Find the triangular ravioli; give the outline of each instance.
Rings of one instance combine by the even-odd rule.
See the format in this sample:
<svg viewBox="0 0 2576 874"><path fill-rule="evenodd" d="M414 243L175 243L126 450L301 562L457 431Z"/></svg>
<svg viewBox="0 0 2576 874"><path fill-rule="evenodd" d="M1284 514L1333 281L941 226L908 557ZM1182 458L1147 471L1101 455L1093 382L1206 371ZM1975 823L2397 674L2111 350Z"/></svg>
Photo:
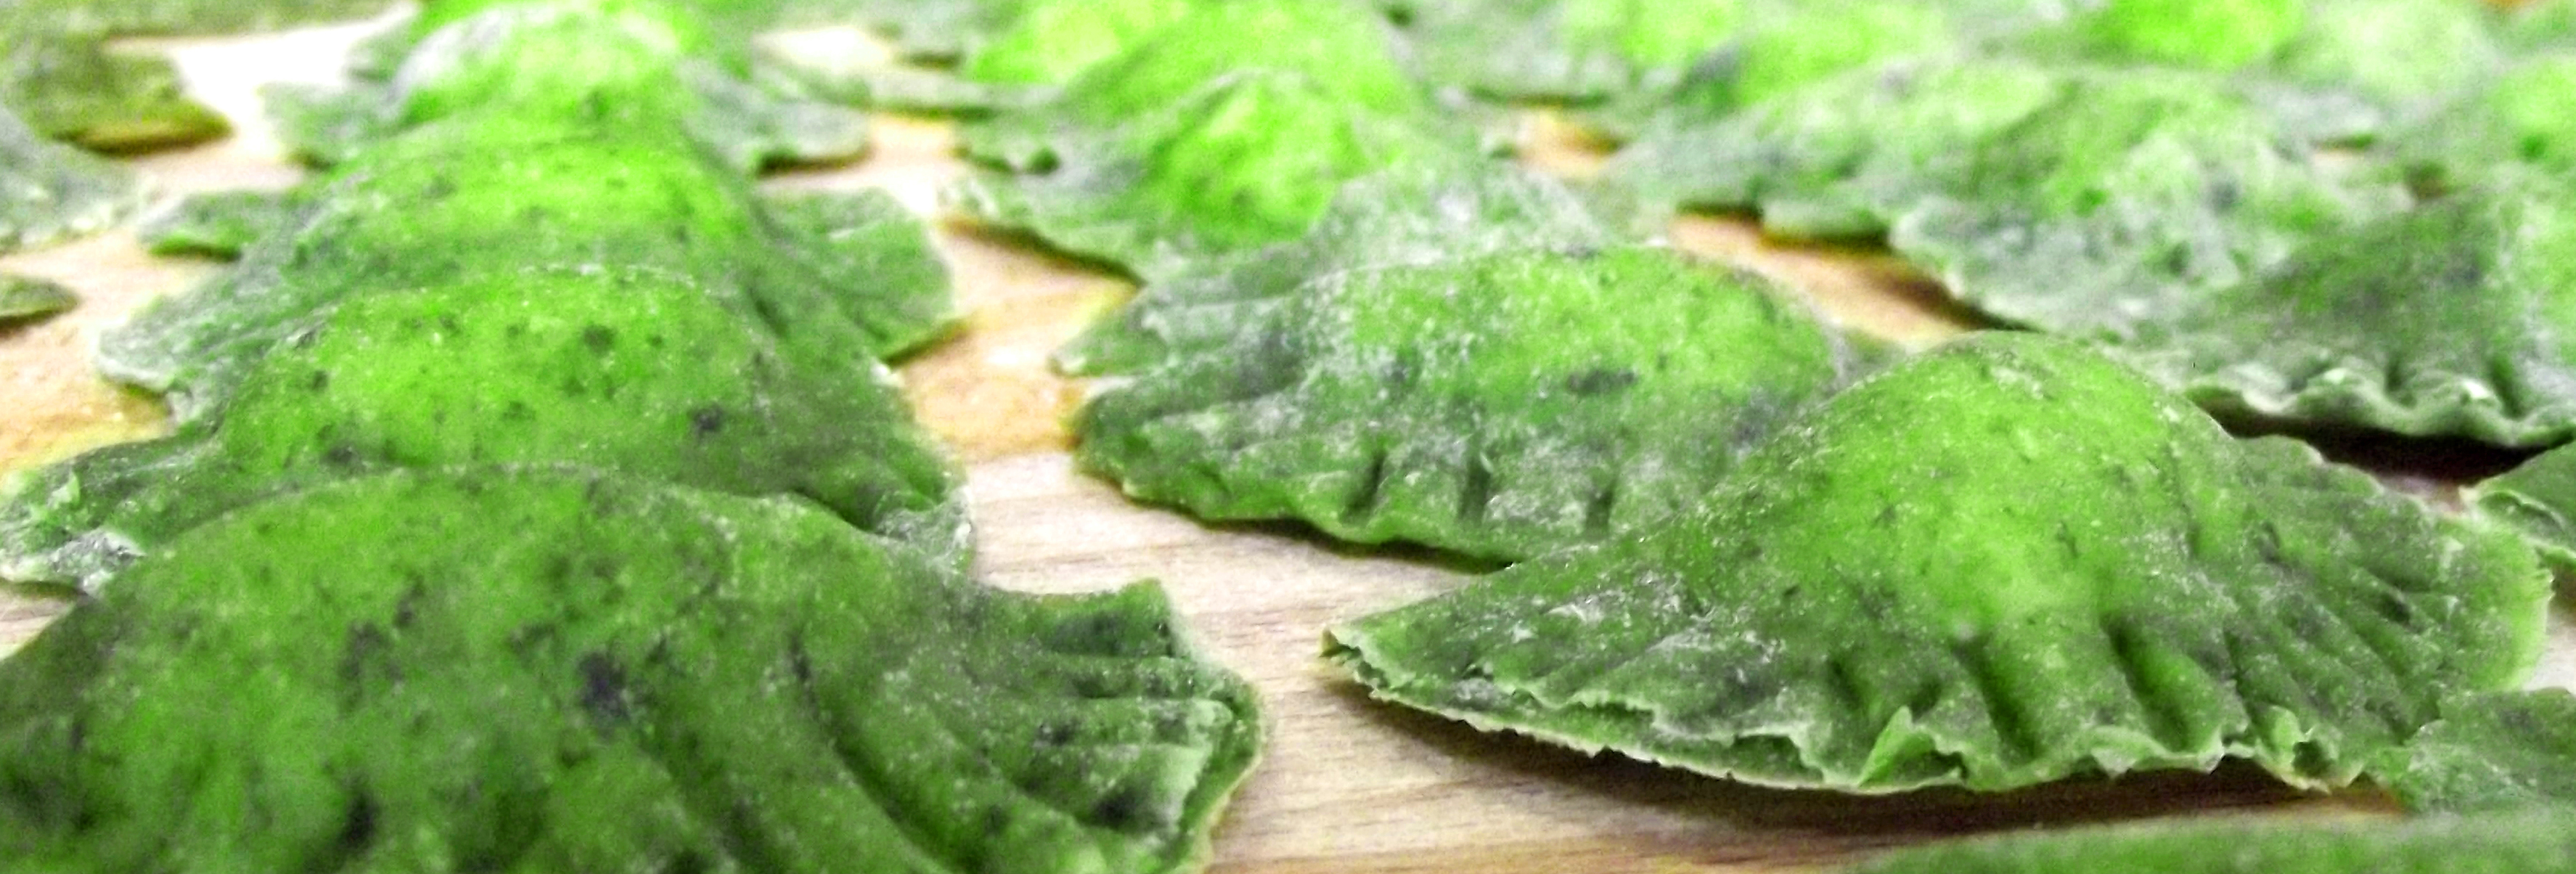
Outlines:
<svg viewBox="0 0 2576 874"><path fill-rule="evenodd" d="M2525 176L2514 182L2469 191L2311 243L2263 276L2190 302L2170 317L2142 324L2121 351L2207 408L2312 424L2358 427L2412 436L2459 436L2509 446L2554 445L2576 434L2576 318L2567 315L2576 299L2576 191L2547 179Z"/></svg>
<svg viewBox="0 0 2576 874"><path fill-rule="evenodd" d="M237 259L263 239L294 233L306 209L311 187L276 190L243 190L210 192L191 195L155 212L150 219L138 225L135 232L152 254L170 256L185 255L227 260Z"/></svg>
<svg viewBox="0 0 2576 874"><path fill-rule="evenodd" d="M1971 307L2009 322L2055 332L2122 335L2138 322L2167 314L2209 291L2244 281L2313 238L2400 208L2407 202L2399 186L2356 180L2317 164L2250 102L2233 94L2222 81L2201 74L2106 70L2090 76L2048 108L1978 142L1941 172L1937 193L1906 210L1893 224L1889 244Z"/></svg>
<svg viewBox="0 0 2576 874"><path fill-rule="evenodd" d="M1942 784L1997 791L2092 772L2209 767L2244 758L2299 786L2340 786L2434 718L2446 694L2513 687L2538 657L2550 580L2528 548L2502 530L2443 516L2287 439L2234 440L2201 413L2084 346L2034 335L1987 333L1918 357L1836 395L1747 456L1692 511L1626 538L1521 564L1440 597L1333 627L1326 649L1378 696L1492 728L1760 784L1878 793Z"/></svg>
<svg viewBox="0 0 2576 874"><path fill-rule="evenodd" d="M1619 185L1650 206L1757 211L1767 231L1801 238L1880 237L1897 214L1940 187L1940 174L1963 152L2063 100L2075 86L2071 75L2050 66L2007 57L1953 61L1947 58L1869 67L1811 84L1710 123L1668 126L1631 145L1616 157L1611 174Z"/></svg>
<svg viewBox="0 0 2576 874"><path fill-rule="evenodd" d="M1385 167L1448 159L1465 148L1409 123L1349 113L1299 73L1252 69L1225 77L1160 113L1110 130L1069 133L1049 147L1060 159L1045 170L1018 175L984 172L952 192L952 201L991 225L1028 231L1056 250L1109 262L1148 279L1171 274L1192 260L1221 257L1297 237L1321 213L1336 183Z"/></svg>
<svg viewBox="0 0 2576 874"><path fill-rule="evenodd" d="M803 98L784 76L755 65L750 44L753 19L710 11L686 0L517 0L436 5L388 42L370 50L401 60L379 70L360 64L357 82L345 89L291 86L267 92L282 140L310 161L335 164L394 134L443 119L502 114L524 123L552 117L584 125L612 125L650 130L680 127L737 168L850 158L867 147L864 114Z"/></svg>
<svg viewBox="0 0 2576 874"><path fill-rule="evenodd" d="M1423 265L1515 249L1604 249L1622 241L1565 186L1530 174L1482 164L1446 163L1392 169L1345 184L1306 236L1244 257L1199 265L1198 270L1144 287L1129 303L1092 326L1054 356L1058 366L1077 377L1129 373L1177 363L1177 356L1221 348L1246 319L1275 308L1309 282L1356 271Z"/></svg>
<svg viewBox="0 0 2576 874"><path fill-rule="evenodd" d="M100 339L100 364L114 378L173 394L173 408L183 420L222 396L240 367L292 333L300 318L333 301L471 278L508 277L528 269L609 265L670 270L760 313L781 331L829 334L852 361L911 350L944 330L955 309L946 278L921 224L881 192L763 197L743 177L683 141L541 125L520 131L486 120L456 119L387 142L285 198L227 198L190 218L190 246L216 250L266 229L277 229L243 251L242 264L187 293L155 302Z"/></svg>
<svg viewBox="0 0 2576 874"><path fill-rule="evenodd" d="M1297 519L1358 542L1406 541L1510 561L1643 526L1696 498L1746 449L1801 406L1836 389L1885 355L1877 345L1841 334L1766 280L1694 264L1671 250L1626 242L1598 229L1551 183L1489 170L1349 189L1312 239L1250 257L1228 271L1148 286L1137 301L1076 343L1066 358L1077 372L1115 377L1076 417L1080 462L1138 496L1212 519Z"/></svg>
<svg viewBox="0 0 2576 874"><path fill-rule="evenodd" d="M0 665L0 842L15 863L54 870L627 871L1176 872L1203 863L1209 827L1256 756L1261 720L1248 685L1195 653L1154 585L1086 596L1035 596L982 588L899 544L867 536L799 501L741 499L583 470L474 467L355 480L258 504L191 530Z"/></svg>
<svg viewBox="0 0 2576 874"><path fill-rule="evenodd" d="M2368 817L2335 822L2281 821L2223 817L1956 841L1924 848L1894 852L1849 870L1850 874L2156 874L2568 874L2576 864L2576 810L2536 809L2505 814L2468 817L2437 816L2394 822Z"/></svg>
<svg viewBox="0 0 2576 874"><path fill-rule="evenodd" d="M1617 140L1631 139L1647 133L1710 124L1773 101L1799 99L1805 88L1863 69L1978 53L1982 46L2022 32L2056 14L2047 0L1918 0L1899 4L1862 0L1751 0L1743 4L1736 37L1717 53L1699 59L1671 84L1630 94L1579 114L1586 125Z"/></svg>
<svg viewBox="0 0 2576 874"><path fill-rule="evenodd" d="M2404 190L2367 172L2328 169L2228 80L2202 73L2075 66L2004 56L1985 58L1927 58L1863 69L1799 89L1714 122L1661 129L1616 160L1613 183L1651 212L1676 206L1758 210L1767 229L1795 236L1849 238L1888 234L1892 246L1972 307L2003 320L2051 331L2119 335L2277 262L2306 240L2403 207Z"/></svg>
<svg viewBox="0 0 2576 874"><path fill-rule="evenodd" d="M53 282L0 273L0 326L48 316L72 308L78 301L68 290Z"/></svg>
<svg viewBox="0 0 2576 874"><path fill-rule="evenodd" d="M968 155L1011 169L1031 169L1057 160L1050 141L1065 130L1103 129L1151 115L1229 75L1249 71L1288 71L1308 79L1316 93L1349 106L1351 112L1393 118L1413 117L1428 109L1430 101L1404 66L1389 31L1379 19L1348 0L1229 0L1194 4L1189 12L1150 32L1147 39L1084 67L1053 100L964 125L961 133ZM1277 39L1280 33L1299 33L1299 39Z"/></svg>
<svg viewBox="0 0 2576 874"><path fill-rule="evenodd" d="M43 245L106 228L140 207L144 199L142 185L128 170L69 146L41 139L4 106L0 106L0 252Z"/></svg>
<svg viewBox="0 0 2576 874"><path fill-rule="evenodd" d="M984 171L955 193L957 202L991 223L1027 230L1061 250L1109 261L1148 278L1167 275L1192 258L1238 252L1299 237L1322 211L1339 183L1383 168L1466 153L1472 147L1433 124L1429 100L1399 64L1382 25L1367 12L1347 3L1297 0L1245 0L1205 6L1154 32L1151 39L1090 68L1048 101L971 124L963 133L969 155L1001 169Z"/></svg>
<svg viewBox="0 0 2576 874"><path fill-rule="evenodd" d="M75 584L94 591L125 566L200 523L270 495L385 470L469 463L578 463L693 487L752 496L798 494L853 524L963 561L968 541L956 474L911 418L887 371L790 324L776 329L725 298L663 273L564 270L527 272L388 295L354 297L298 320L291 339L244 363L235 393L222 406L182 423L173 437L103 448L22 476L0 496L0 579Z"/></svg>
<svg viewBox="0 0 2576 874"><path fill-rule="evenodd" d="M14 113L38 135L92 149L131 151L188 144L220 137L230 129L221 116L184 96L174 67L164 58L107 51L105 36L91 33L67 33L25 20L24 14L0 7L0 112Z"/></svg>
<svg viewBox="0 0 2576 874"><path fill-rule="evenodd" d="M1031 0L1000 13L940 66L930 67L799 57L792 72L817 92L885 111L980 116L1042 101L1084 71L1147 40L1194 9L1222 0Z"/></svg>
<svg viewBox="0 0 2576 874"><path fill-rule="evenodd" d="M183 95L175 68L164 58L110 48L111 41L119 37L234 33L369 16L390 7L388 0L50 0L19 0L0 7L0 111L13 110L43 136L99 149L127 151L183 144L220 136L229 128L220 116Z"/></svg>

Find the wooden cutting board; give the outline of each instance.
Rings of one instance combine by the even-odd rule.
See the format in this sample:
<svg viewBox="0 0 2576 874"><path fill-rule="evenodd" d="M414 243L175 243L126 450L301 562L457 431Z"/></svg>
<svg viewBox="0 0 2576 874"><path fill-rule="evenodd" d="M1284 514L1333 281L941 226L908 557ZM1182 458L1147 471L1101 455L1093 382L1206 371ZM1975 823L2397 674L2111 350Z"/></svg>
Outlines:
<svg viewBox="0 0 2576 874"><path fill-rule="evenodd" d="M2374 792L2301 797L2248 770L2087 780L1996 796L1934 790L1878 799L1759 789L1657 769L1615 757L1586 757L1375 703L1315 658L1322 627L1458 586L1467 576L1424 555L1337 546L1287 526L1210 526L1132 502L1072 469L1063 422L1083 388L1048 372L1045 356L1089 319L1132 292L1129 284L1005 238L946 222L936 232L970 315L965 332L901 367L919 414L966 462L982 578L998 586L1045 592L1095 591L1146 577L1161 579L1207 649L1262 690L1270 732L1267 758L1238 797L1216 841L1217 872L1735 872L1819 870L1877 848L1970 833L2161 815L2380 815L2389 808ZM49 321L0 333L0 472L22 469L105 443L154 435L165 427L157 404L99 381L84 358L95 333L153 297L183 289L217 268L209 263L151 258L123 231L0 260L0 269L61 280L84 298L80 308ZM168 193L287 186L296 179L259 117L255 86L266 81L329 81L348 45L370 28L356 25L244 39L154 42L177 59L193 91L237 122L233 139L135 162ZM1768 241L1743 222L1691 218L1672 229L1678 247L1776 276L1846 323L1917 346L1939 341L1970 323L1930 283L1882 254L1801 247ZM936 121L880 117L873 154L855 165L783 174L770 184L798 190L884 186L922 215L938 216L938 189L959 174L950 127ZM2404 486L2442 501L2462 474L2493 466L2365 446L2351 452ZM1532 116L1524 133L1532 165L1573 176L1597 169L1600 155L1547 116ZM0 653L16 648L67 604L0 592ZM2558 627L2542 678L2554 686L2576 676L2576 639ZM851 31L822 31L795 39L798 51L882 52Z"/></svg>

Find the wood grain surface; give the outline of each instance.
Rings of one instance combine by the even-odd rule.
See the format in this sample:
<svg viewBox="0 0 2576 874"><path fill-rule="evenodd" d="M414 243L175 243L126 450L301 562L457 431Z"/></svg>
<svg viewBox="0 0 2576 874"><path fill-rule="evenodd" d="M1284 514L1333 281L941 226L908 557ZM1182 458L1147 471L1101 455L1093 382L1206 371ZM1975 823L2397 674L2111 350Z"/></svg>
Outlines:
<svg viewBox="0 0 2576 874"><path fill-rule="evenodd" d="M1665 771L1611 756L1586 757L1375 703L1315 658L1321 627L1460 585L1467 573L1424 555L1336 546L1288 526L1209 526L1133 502L1073 469L1062 421L1083 388L1048 371L1046 356L1085 322L1132 292L1128 282L1040 252L1020 241L942 221L936 236L971 313L959 335L901 366L918 412L965 462L985 581L1028 591L1091 591L1146 577L1162 580L1208 650L1260 688L1269 717L1269 751L1218 833L1215 870L1227 872L1735 872L1819 870L1876 848L1965 833L2161 815L2384 815L2388 805L2370 790L2302 797L2256 773L2166 774L2084 780L1992 797L1937 790L1874 799L1766 790ZM0 472L22 469L108 442L150 436L164 427L156 403L99 381L85 359L94 335L149 299L187 287L215 266L144 255L130 233L120 232L0 260L0 269L61 280L84 298L72 313L0 334ZM163 42L198 95L236 121L237 135L218 144L136 161L168 197L205 190L282 187L297 179L260 120L254 86L267 80L329 81L362 25L243 39ZM1816 249L1767 240L1743 221L1689 218L1672 229L1674 244L1709 258L1745 264L1800 290L1841 321L1919 347L1961 331L1970 322L1929 283L1882 253ZM769 184L796 189L886 188L923 216L939 217L939 189L961 172L946 123L881 116L872 153L857 164L782 174ZM2482 455L2360 442L2332 449L2438 501L2459 479L2499 463ZM1594 171L1600 156L1550 117L1531 115L1524 132L1532 165L1572 176ZM67 606L63 600L0 592L0 653L13 649ZM2552 686L2576 676L2576 642L2559 626L2541 678ZM851 31L822 31L793 40L796 51L880 52Z"/></svg>

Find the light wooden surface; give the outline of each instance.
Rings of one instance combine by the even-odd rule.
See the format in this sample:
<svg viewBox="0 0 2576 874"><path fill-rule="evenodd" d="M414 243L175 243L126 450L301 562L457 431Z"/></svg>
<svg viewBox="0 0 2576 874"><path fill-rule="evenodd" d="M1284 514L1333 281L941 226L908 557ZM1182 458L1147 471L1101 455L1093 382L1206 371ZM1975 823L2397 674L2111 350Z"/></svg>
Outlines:
<svg viewBox="0 0 2576 874"><path fill-rule="evenodd" d="M2157 775L2082 781L1994 797L1935 791L1880 799L1762 790L1659 770L1613 757L1589 758L1374 703L1314 658L1322 626L1458 586L1466 576L1424 556L1336 547L1285 526L1206 527L1175 514L1137 505L1072 469L1060 418L1079 401L1081 387L1048 373L1045 356L1089 318L1129 294L1129 285L986 233L942 223L937 237L972 314L962 335L902 366L916 409L966 462L983 578L996 585L1038 591L1096 591L1143 577L1161 578L1209 651L1260 687L1270 719L1269 751L1218 834L1216 870L1230 872L1737 872L1815 870L1873 848L1970 832L2157 815L2367 815L2386 806L2368 791L2300 798L2255 773ZM84 359L91 337L145 300L183 288L215 269L210 264L148 258L124 232L0 260L0 268L64 281L84 298L75 312L0 336L0 472L20 469L110 441L149 436L162 427L157 406L97 380ZM196 92L237 121L239 135L218 144L138 162L168 193L286 185L296 178L259 121L252 87L261 80L328 80L339 52L365 28L344 26L254 39L166 43ZM1841 320L1914 346L1958 332L1962 321L1929 284L1882 255L1809 249L1767 241L1741 222L1692 218L1672 231L1677 246L1749 265L1805 292ZM871 157L852 166L784 174L771 184L792 188L886 187L919 213L936 216L938 188L959 173L945 124L884 118ZM1535 166L1579 176L1598 164L1552 120L1534 116L1527 131ZM0 652L12 649L64 608L62 603L0 593ZM2374 454L2405 485L2440 499L2453 476ZM2576 675L2576 647L2560 628L2542 678L2553 685ZM803 45L864 45L845 34L825 34Z"/></svg>

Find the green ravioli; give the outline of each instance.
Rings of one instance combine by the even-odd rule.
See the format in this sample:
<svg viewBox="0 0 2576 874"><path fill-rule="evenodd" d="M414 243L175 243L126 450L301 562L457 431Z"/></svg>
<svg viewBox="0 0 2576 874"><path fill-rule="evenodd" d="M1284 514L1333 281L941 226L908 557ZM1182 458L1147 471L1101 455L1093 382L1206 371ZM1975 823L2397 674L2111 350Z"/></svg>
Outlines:
<svg viewBox="0 0 2576 874"><path fill-rule="evenodd" d="M1668 86L1636 91L1582 115L1587 122L1620 140L1668 128L1703 126L1775 100L1794 99L1805 87L1867 68L1965 54L2049 19L2048 3L2025 0L1917 0L1899 3L1846 0L1754 0L1744 3L1736 36L1717 54L1702 58Z"/></svg>
<svg viewBox="0 0 2576 874"><path fill-rule="evenodd" d="M1721 79L1716 102L1700 96L1703 106L1743 106L1758 103L1841 72L1883 60L1925 53L1949 46L1961 38L1947 7L1969 3L1878 3L1865 0L1777 3L1757 18Z"/></svg>
<svg viewBox="0 0 2576 874"><path fill-rule="evenodd" d="M1997 57L1953 61L1945 58L1862 68L1803 87L1708 123L1669 126L1621 151L1611 171L1618 183L1649 204L1721 210L1757 210L1767 231L1799 237L1877 237L1897 214L1940 188L1940 173L1961 154L2064 100L2078 89L2073 74L2025 60Z"/></svg>
<svg viewBox="0 0 2576 874"><path fill-rule="evenodd" d="M66 288L51 282L0 273L0 325L39 318L70 309L77 304L77 300Z"/></svg>
<svg viewBox="0 0 2576 874"><path fill-rule="evenodd" d="M1673 85L1690 64L1737 39L1756 3L1738 0L1407 0L1389 4L1411 38L1428 76L1437 82L1464 87L1483 95L1511 99L1593 100Z"/></svg>
<svg viewBox="0 0 2576 874"><path fill-rule="evenodd" d="M2413 436L2459 436L2510 446L2551 445L2576 436L2576 348L2566 345L2576 321L2576 193L2549 179L2529 176L2449 198L2311 243L2263 276L2190 302L2170 318L2142 325L2125 353L2208 408L2316 424L2359 427Z"/></svg>
<svg viewBox="0 0 2576 874"><path fill-rule="evenodd" d="M2140 321L2167 314L2211 290L2235 284L2278 262L2305 241L2404 205L2398 187L2352 181L2310 162L2257 108L2208 75L2111 70L2083 78L2063 99L1980 141L1940 172L1937 192L1898 216L1890 233L1891 247L1936 277L1961 301L1999 319L2048 331L2123 335Z"/></svg>
<svg viewBox="0 0 2576 874"><path fill-rule="evenodd" d="M1638 527L1695 501L1743 451L1804 403L1831 392L1883 356L1878 347L1836 332L1774 286L1752 276L1696 266L1669 250L1618 241L1593 226L1551 182L1460 174L1439 182L1353 187L1310 240L1265 252L1225 271L1148 286L1138 300L1071 347L1063 360L1077 373L1122 377L1089 400L1076 419L1080 461L1142 499L1175 504L1204 519L1299 519L1353 542L1405 541L1511 561Z"/></svg>
<svg viewBox="0 0 2576 874"><path fill-rule="evenodd" d="M2208 291L2244 279L2308 239L2402 205L2402 190L2322 168L2266 112L2223 79L2199 73L2074 66L2000 55L1986 58L1932 57L1850 71L1709 123L1667 125L1614 162L1614 184L1648 208L1758 209L1767 230L1794 236L1856 238L1888 233L1895 248L1973 306L1999 318L2051 331L2125 333L2140 321L2166 316Z"/></svg>
<svg viewBox="0 0 2576 874"><path fill-rule="evenodd" d="M230 129L222 117L184 96L174 67L164 58L108 51L105 36L87 32L69 32L29 11L0 8L0 112L13 112L39 136L98 150L129 151L180 145L219 137Z"/></svg>
<svg viewBox="0 0 2576 874"><path fill-rule="evenodd" d="M131 173L113 163L41 138L5 107L0 105L0 252L42 245L105 228L140 207L144 199L142 186Z"/></svg>
<svg viewBox="0 0 2576 874"><path fill-rule="evenodd" d="M42 135L100 149L131 150L181 144L220 136L227 128L221 117L182 95L174 68L163 58L110 50L108 42L122 36L238 33L373 15L391 5L385 0L22 0L0 7L0 108L16 110Z"/></svg>
<svg viewBox="0 0 2576 874"><path fill-rule="evenodd" d="M981 588L898 544L870 537L800 501L740 499L592 472L479 467L351 481L258 504L189 531L0 665L0 849L19 866L45 870L1171 872L1202 862L1210 824L1254 759L1260 727L1250 688L1194 653L1154 585L1088 596L1033 596Z"/></svg>
<svg viewBox="0 0 2576 874"><path fill-rule="evenodd" d="M2445 703L2442 719L2427 727L2371 775L2414 810L2440 812L2501 811L2576 803L2576 697L2561 689L2468 696Z"/></svg>
<svg viewBox="0 0 2576 874"><path fill-rule="evenodd" d="M98 587L125 565L200 523L269 495L391 468L503 462L569 462L705 489L749 495L799 494L862 529L919 543L927 551L964 557L968 540L955 475L909 414L883 366L851 356L790 325L784 337L700 288L660 273L541 271L348 300L297 321L291 340L243 364L238 390L220 407L184 423L170 438L103 448L22 477L0 503L0 578Z"/></svg>
<svg viewBox="0 0 2576 874"><path fill-rule="evenodd" d="M390 140L299 191L277 199L229 197L183 217L174 248L219 251L263 229L281 229L244 250L242 264L189 293L156 302L100 339L100 364L114 378L168 393L183 420L221 397L243 367L315 309L346 298L468 279L514 276L529 268L654 267L692 279L784 332L814 332L855 362L911 349L943 330L954 309L945 275L920 225L884 194L761 196L742 177L685 142L537 125L522 132L494 122L459 119Z"/></svg>
<svg viewBox="0 0 2576 874"><path fill-rule="evenodd" d="M2464 489L2463 499L2475 512L2524 534L2542 555L2563 571L2576 571L2576 449L2563 447L2540 454L2505 473Z"/></svg>
<svg viewBox="0 0 2576 874"><path fill-rule="evenodd" d="M988 224L1029 232L1056 250L1109 262L1148 279L1172 273L1193 259L1220 257L1297 237L1321 213L1337 183L1386 167L1447 159L1465 149L1410 123L1350 113L1296 72L1257 70L1232 75L1151 117L1109 130L1069 135L1056 147L1063 160L1019 177L984 171L951 193L954 202Z"/></svg>
<svg viewBox="0 0 2576 874"><path fill-rule="evenodd" d="M1737 102L1683 92L1680 105L1621 158L1619 175L1648 201L1716 209L1759 209L1769 230L1798 236L1869 237L1928 193L1976 191L1994 181L1960 178L1960 156L2004 150L2006 162L2119 159L2118 150L2155 149L2154 142L2117 143L2120 130L2166 140L2166 149L2193 151L2212 168L2182 168L2142 177L2279 176L2285 172L2262 165L2302 162L2310 140L2359 138L2452 97L2490 73L2499 53L2478 8L2453 0L2345 0L2309 8L2297 38L2261 50L2255 73L2233 73L2246 63L2224 60L2249 49L2185 28L2202 15L2260 19L2302 7L2275 3L2192 3L2179 12L2153 3L2109 3L2071 22L2029 31L2039 16L1990 10L1953 42L1988 47L1983 53L1955 48L1857 67L1828 78L1786 76L1790 85L1730 113ZM2100 150L2100 155L2048 155L2067 146ZM2185 210L2170 217L2183 226L2207 220ZM2263 28L2248 23L2225 33L2249 37ZM2065 141L2090 129L2100 140L2079 144ZM2068 124L2030 119L2034 115L2069 115ZM2274 140L2269 156L2246 140ZM1829 24L1812 24L1793 33L1831 30ZM1875 62L1897 52L1855 54ZM1999 22L2024 22L2023 32ZM2108 27L2120 35L2088 34Z"/></svg>
<svg viewBox="0 0 2576 874"><path fill-rule="evenodd" d="M281 138L309 160L335 164L392 134L446 118L503 115L525 123L553 117L575 125L614 125L654 131L680 125L736 167L849 158L865 149L865 119L861 113L802 99L782 77L755 68L749 55L750 22L681 0L514 0L438 6L374 52L401 57L393 64L359 64L359 82L345 90L292 87L268 93Z"/></svg>
<svg viewBox="0 0 2576 874"><path fill-rule="evenodd" d="M1593 216L1566 186L1536 175L1474 161L1395 168L1345 184L1305 237L1268 247L1251 256L1204 263L1189 273L1146 286L1125 307L1098 322L1056 354L1056 364L1071 375L1094 376L1136 372L1178 363L1180 355L1198 355L1222 348L1245 321L1280 306L1307 283L1341 274L1401 266L1423 266L1507 250L1597 250L1617 245L1623 239Z"/></svg>
<svg viewBox="0 0 2576 874"><path fill-rule="evenodd" d="M798 66L795 73L815 91L883 110L980 115L1041 101L1082 72L1141 43L1196 8L1219 0L1036 0L1022 4L1003 25L975 40L953 65L937 68L859 64Z"/></svg>
<svg viewBox="0 0 2576 874"><path fill-rule="evenodd" d="M2395 822L2361 819L2331 823L2262 821L2233 818L2083 829L2067 832L1960 841L1893 853L1851 870L1850 874L2059 874L2078 871L2090 874L2568 874L2576 871L2576 812L2558 808L2476 817L2431 817Z"/></svg>
<svg viewBox="0 0 2576 874"><path fill-rule="evenodd" d="M1205 5L1074 79L1052 100L970 125L964 132L968 154L1004 169L984 172L956 193L959 203L991 223L1028 230L1060 250L1110 261L1149 278L1167 274L1187 260L1295 239L1320 215L1338 184L1375 170L1464 153L1470 146L1436 127L1425 95L1397 62L1382 25L1368 12L1348 3L1305 0L1247 0Z"/></svg>
<svg viewBox="0 0 2576 874"><path fill-rule="evenodd" d="M2395 132L2386 150L2390 158L2440 186L2468 186L2502 172L2508 175L2531 169L2563 178L2576 173L2576 113L2568 110L2568 95L2576 92L2576 39L2564 49L2529 56L2419 123Z"/></svg>
<svg viewBox="0 0 2576 874"><path fill-rule="evenodd" d="M1442 597L1333 627L1327 653L1382 697L1492 728L1755 783L1876 793L1947 784L1997 791L2092 772L2214 767L2223 758L2246 758L2297 786L2340 786L2434 718L2445 694L2513 687L2539 655L2549 576L2516 537L2483 525L2444 517L2287 439L2241 441L2141 377L2074 343L2026 334L1983 334L1909 361L1836 395L1742 459L1697 508L1634 536L1521 564Z"/></svg>
<svg viewBox="0 0 2576 874"><path fill-rule="evenodd" d="M267 237L291 234L296 230L302 211L302 191L292 189L280 191L250 189L193 194L159 211L135 229L153 255L188 255L233 260Z"/></svg>
<svg viewBox="0 0 2576 874"><path fill-rule="evenodd" d="M1280 71L1301 77L1319 97L1346 104L1350 113L1399 118L1417 116L1428 107L1427 99L1397 58L1385 27L1372 15L1345 1L1248 0L1202 3L1142 41L1085 67L1053 101L967 125L962 132L969 155L1020 171L1044 166L1060 158L1052 140L1068 132L1097 131L1152 116L1230 76L1251 71ZM1277 39L1283 32L1300 34L1298 39Z"/></svg>

